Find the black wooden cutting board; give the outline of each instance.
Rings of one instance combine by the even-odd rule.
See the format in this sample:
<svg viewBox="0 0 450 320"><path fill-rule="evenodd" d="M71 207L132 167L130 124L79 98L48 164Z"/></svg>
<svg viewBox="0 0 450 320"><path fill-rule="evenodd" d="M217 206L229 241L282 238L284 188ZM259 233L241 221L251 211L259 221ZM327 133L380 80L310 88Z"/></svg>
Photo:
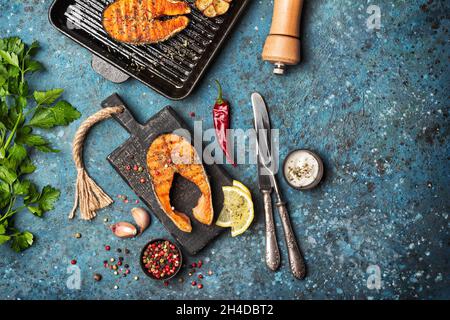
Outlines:
<svg viewBox="0 0 450 320"><path fill-rule="evenodd" d="M223 205L223 196L222 187L226 185L232 185L232 179L218 164L204 165L209 178L212 191L212 197L215 216L212 226L207 226L200 223L193 217L192 210L201 194L195 185L183 178L177 176L171 189L171 203L177 210L185 213L190 217L192 225L192 233L185 233L177 228L160 207L152 188L146 164L146 153L152 141L162 134L172 132L178 129L185 129L190 131L186 124L179 118L174 110L169 106L164 108L142 125L136 121L125 104L117 94L113 94L102 102L102 107L122 105L126 108L123 113L113 116L132 136L108 156L108 160L115 169L128 184L136 194L152 211L170 233L188 253L194 255L221 233L225 229L215 226L215 221ZM126 166L136 164L145 168L142 172L130 170ZM141 178L145 179L145 183L141 183Z"/></svg>

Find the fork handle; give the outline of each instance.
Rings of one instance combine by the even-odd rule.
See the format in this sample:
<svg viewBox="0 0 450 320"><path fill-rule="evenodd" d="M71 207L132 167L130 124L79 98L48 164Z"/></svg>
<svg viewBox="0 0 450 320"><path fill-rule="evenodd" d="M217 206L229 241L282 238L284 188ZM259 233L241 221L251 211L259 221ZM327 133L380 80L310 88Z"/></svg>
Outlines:
<svg viewBox="0 0 450 320"><path fill-rule="evenodd" d="M280 264L280 254L277 241L274 221L272 205L271 194L271 190L262 190L264 206L265 216L266 240L266 255L265 253L266 264L270 270L274 271L278 269Z"/></svg>
<svg viewBox="0 0 450 320"><path fill-rule="evenodd" d="M304 259L299 249L295 235L292 228L285 202L279 201L276 204L282 223L285 235L285 239L288 250L288 255L290 267L293 274L296 278L301 279L305 277L306 273L306 269Z"/></svg>

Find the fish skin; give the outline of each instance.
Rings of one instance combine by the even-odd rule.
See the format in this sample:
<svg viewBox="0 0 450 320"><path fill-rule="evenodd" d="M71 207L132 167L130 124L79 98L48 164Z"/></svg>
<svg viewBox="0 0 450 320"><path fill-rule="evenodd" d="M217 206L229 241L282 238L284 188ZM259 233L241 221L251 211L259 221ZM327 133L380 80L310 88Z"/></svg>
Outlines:
<svg viewBox="0 0 450 320"><path fill-rule="evenodd" d="M193 146L183 137L173 134L163 134L155 139L150 146L147 153L147 168L151 178L152 186L158 201L161 207L175 225L181 230L185 232L191 232L192 228L190 219L185 213L174 210L170 203L170 191L175 173L179 174L196 185L199 189L201 193L197 204L192 210L195 219L206 225L211 225L214 217L211 190L207 175L201 162L199 161L198 156Z"/></svg>
<svg viewBox="0 0 450 320"><path fill-rule="evenodd" d="M109 35L114 39L121 42L138 45L155 43L167 40L177 33L185 29L189 23L189 18L183 15L191 12L189 5L183 1L157 0L117 0L106 7L103 13L102 22L104 28ZM173 18L164 20L157 19L166 16L177 16Z"/></svg>

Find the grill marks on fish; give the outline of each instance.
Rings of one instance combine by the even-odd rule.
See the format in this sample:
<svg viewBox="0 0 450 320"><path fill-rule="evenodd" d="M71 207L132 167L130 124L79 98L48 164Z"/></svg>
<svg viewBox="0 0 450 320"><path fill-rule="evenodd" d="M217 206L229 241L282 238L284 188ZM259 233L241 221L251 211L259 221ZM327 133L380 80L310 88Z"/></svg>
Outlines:
<svg viewBox="0 0 450 320"><path fill-rule="evenodd" d="M191 13L190 7L183 1L157 0L118 0L109 5L104 11L102 22L105 29L110 36L118 41L133 44L147 44L159 42L166 40L186 28L189 23L189 18L181 15ZM171 18L164 20L160 20L160 18L170 16Z"/></svg>
<svg viewBox="0 0 450 320"><path fill-rule="evenodd" d="M152 186L159 203L162 209L179 229L185 232L191 232L192 230L190 219L185 213L177 211L171 206L170 199L170 190L176 173L195 184L199 188L201 195L196 205L192 210L195 219L204 224L211 225L214 216L213 209L211 191L207 175L203 167L193 146L187 140L180 136L173 134L164 134L155 139L150 146L147 153L147 166L152 182Z"/></svg>

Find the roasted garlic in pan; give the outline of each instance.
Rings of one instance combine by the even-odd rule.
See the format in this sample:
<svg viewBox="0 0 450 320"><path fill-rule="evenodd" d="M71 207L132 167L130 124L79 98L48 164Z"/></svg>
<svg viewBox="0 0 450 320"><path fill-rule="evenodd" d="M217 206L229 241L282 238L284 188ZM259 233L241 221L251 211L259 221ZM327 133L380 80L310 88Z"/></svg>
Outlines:
<svg viewBox="0 0 450 320"><path fill-rule="evenodd" d="M200 10L205 16L210 18L225 14L228 10L230 6L230 4L232 0L196 0L195 4L198 10Z"/></svg>

